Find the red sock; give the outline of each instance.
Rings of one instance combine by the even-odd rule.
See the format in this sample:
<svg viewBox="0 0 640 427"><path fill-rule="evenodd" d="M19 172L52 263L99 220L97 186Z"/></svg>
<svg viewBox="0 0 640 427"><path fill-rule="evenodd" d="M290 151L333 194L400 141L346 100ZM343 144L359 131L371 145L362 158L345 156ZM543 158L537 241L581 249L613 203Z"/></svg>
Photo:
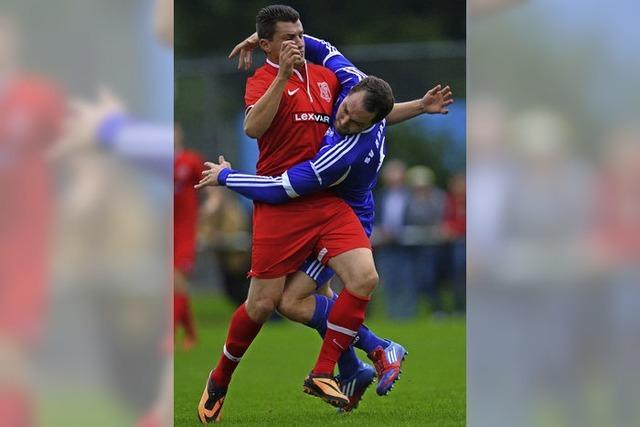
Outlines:
<svg viewBox="0 0 640 427"><path fill-rule="evenodd" d="M231 320L228 333L223 352L216 367L211 376L217 385L224 387L228 386L232 375L240 360L262 327L262 324L257 323L250 318L246 310L245 304L242 304L233 314Z"/></svg>
<svg viewBox="0 0 640 427"><path fill-rule="evenodd" d="M187 302L185 294L176 292L174 292L174 307L173 311L174 317L174 334L178 332L179 327L184 326L184 321L186 306Z"/></svg>
<svg viewBox="0 0 640 427"><path fill-rule="evenodd" d="M357 334L357 331L364 322L366 308L370 300L369 298L355 295L344 288L334 304L327 320L327 328L319 356L315 366L312 372L315 374L325 374L332 375L336 364L341 355L351 344Z"/></svg>

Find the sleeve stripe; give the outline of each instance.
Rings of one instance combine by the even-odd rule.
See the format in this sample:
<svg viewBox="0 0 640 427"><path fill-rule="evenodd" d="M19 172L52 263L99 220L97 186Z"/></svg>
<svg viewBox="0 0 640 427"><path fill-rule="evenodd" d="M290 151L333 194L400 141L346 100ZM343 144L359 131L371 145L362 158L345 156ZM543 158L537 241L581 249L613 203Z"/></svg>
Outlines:
<svg viewBox="0 0 640 427"><path fill-rule="evenodd" d="M310 166L317 178L320 185L322 185L323 182L321 176L317 170L312 162L309 162Z"/></svg>
<svg viewBox="0 0 640 427"><path fill-rule="evenodd" d="M282 176L282 184L287 194L290 198L295 198L300 196L296 193L291 184L288 175L286 171L285 171Z"/></svg>
<svg viewBox="0 0 640 427"><path fill-rule="evenodd" d="M322 63L323 66L325 66L327 61L331 58L335 56L338 56L342 54L340 52L336 50L327 55L324 59Z"/></svg>
<svg viewBox="0 0 640 427"><path fill-rule="evenodd" d="M233 188L244 187L251 187L255 188L266 187L282 187L283 183L263 183L241 182L231 182L227 181L227 187Z"/></svg>
<svg viewBox="0 0 640 427"><path fill-rule="evenodd" d="M351 135L342 140L329 149L320 157L314 162L314 166L321 167L324 163L335 155L335 152L345 145L347 145L353 140L355 136Z"/></svg>
<svg viewBox="0 0 640 427"><path fill-rule="evenodd" d="M322 62L323 67L325 65L327 60L332 57L334 56L341 55L337 48L330 43L324 40L305 34L304 37L315 41L322 44L326 49L328 53L324 58Z"/></svg>
<svg viewBox="0 0 640 427"><path fill-rule="evenodd" d="M353 146L358 138L355 138L347 143L335 146L332 150L331 156L327 157L317 164L315 164L316 168L319 173L325 170L334 163L338 160L345 154L350 151Z"/></svg>
<svg viewBox="0 0 640 427"><path fill-rule="evenodd" d="M347 73L352 74L358 78L358 82L359 81L368 76L364 73L358 69L354 67L345 67L340 69L339 69L335 72L339 72L341 71Z"/></svg>
<svg viewBox="0 0 640 427"><path fill-rule="evenodd" d="M258 180L247 178L242 178L228 177L226 182L237 183L246 183L267 184L281 184L283 180Z"/></svg>
<svg viewBox="0 0 640 427"><path fill-rule="evenodd" d="M232 173L234 174L229 175L229 179L243 179L241 180L247 179L272 182L275 181L280 181L283 179L280 177L272 177L266 176L252 175L236 173Z"/></svg>
<svg viewBox="0 0 640 427"><path fill-rule="evenodd" d="M336 150L335 155L325 161L322 165L318 167L318 172L321 172L325 170L341 159L345 155L356 145L360 137L359 133L348 145L340 147L340 149Z"/></svg>

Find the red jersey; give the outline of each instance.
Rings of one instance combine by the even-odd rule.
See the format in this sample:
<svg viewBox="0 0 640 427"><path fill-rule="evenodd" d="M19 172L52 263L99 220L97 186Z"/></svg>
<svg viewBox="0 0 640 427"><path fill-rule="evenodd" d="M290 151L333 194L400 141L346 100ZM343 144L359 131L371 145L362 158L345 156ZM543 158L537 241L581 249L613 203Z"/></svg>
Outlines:
<svg viewBox="0 0 640 427"><path fill-rule="evenodd" d="M256 170L259 175L275 176L281 174L289 168L314 157L320 149L322 139L328 128L334 101L340 88L339 82L331 71L318 65L308 63L303 71L295 70L288 82L282 95L278 110L271 125L264 135L258 139L259 157ZM247 109L253 106L264 94L277 75L279 66L268 60L263 66L257 69L254 75L247 80L245 96L245 102Z"/></svg>
<svg viewBox="0 0 640 427"><path fill-rule="evenodd" d="M196 152L184 150L175 156L174 165L174 265L184 271L190 270L193 264L193 259L195 255L195 243L198 212L198 195L193 186L199 182L203 168L203 160Z"/></svg>
<svg viewBox="0 0 640 427"><path fill-rule="evenodd" d="M251 276L265 279L281 277L296 271L313 252L322 254L325 264L332 257L349 250L362 247L370 247L369 242L358 219L348 205L329 191L325 191L280 205L254 203ZM279 175L294 165L313 158L318 152L324 135L328 129L334 100L339 90L339 84L334 74L329 70L313 64L306 64L304 71L295 70L284 89L277 112L269 128L258 141L260 153L256 171L261 175ZM277 75L278 65L268 61L247 81L245 99L247 109L253 106L264 94Z"/></svg>

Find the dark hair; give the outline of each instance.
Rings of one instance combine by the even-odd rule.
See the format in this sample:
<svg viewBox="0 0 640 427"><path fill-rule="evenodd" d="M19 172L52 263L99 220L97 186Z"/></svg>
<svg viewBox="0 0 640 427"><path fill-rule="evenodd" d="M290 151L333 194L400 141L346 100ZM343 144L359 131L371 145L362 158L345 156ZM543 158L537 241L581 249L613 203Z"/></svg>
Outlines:
<svg viewBox="0 0 640 427"><path fill-rule="evenodd" d="M364 108L371 113L375 113L374 123L378 122L385 118L392 110L395 102L393 92L389 84L384 80L374 76L368 76L362 80L351 89L350 93L354 93L365 90L366 94L363 99Z"/></svg>
<svg viewBox="0 0 640 427"><path fill-rule="evenodd" d="M278 22L289 22L296 23L300 18L299 14L296 10L289 6L283 5L271 5L261 9L256 16L256 31L260 39L265 39L272 40L275 33L276 26Z"/></svg>

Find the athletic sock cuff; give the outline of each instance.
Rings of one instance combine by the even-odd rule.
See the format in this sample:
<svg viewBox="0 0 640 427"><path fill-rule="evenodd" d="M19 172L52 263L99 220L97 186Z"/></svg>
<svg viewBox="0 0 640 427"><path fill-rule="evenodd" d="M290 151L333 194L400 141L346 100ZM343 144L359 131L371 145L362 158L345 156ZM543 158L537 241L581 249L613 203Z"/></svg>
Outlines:
<svg viewBox="0 0 640 427"><path fill-rule="evenodd" d="M341 292L345 292L350 296L361 301L368 302L371 300L371 297L364 296L358 295L350 291L346 288Z"/></svg>

